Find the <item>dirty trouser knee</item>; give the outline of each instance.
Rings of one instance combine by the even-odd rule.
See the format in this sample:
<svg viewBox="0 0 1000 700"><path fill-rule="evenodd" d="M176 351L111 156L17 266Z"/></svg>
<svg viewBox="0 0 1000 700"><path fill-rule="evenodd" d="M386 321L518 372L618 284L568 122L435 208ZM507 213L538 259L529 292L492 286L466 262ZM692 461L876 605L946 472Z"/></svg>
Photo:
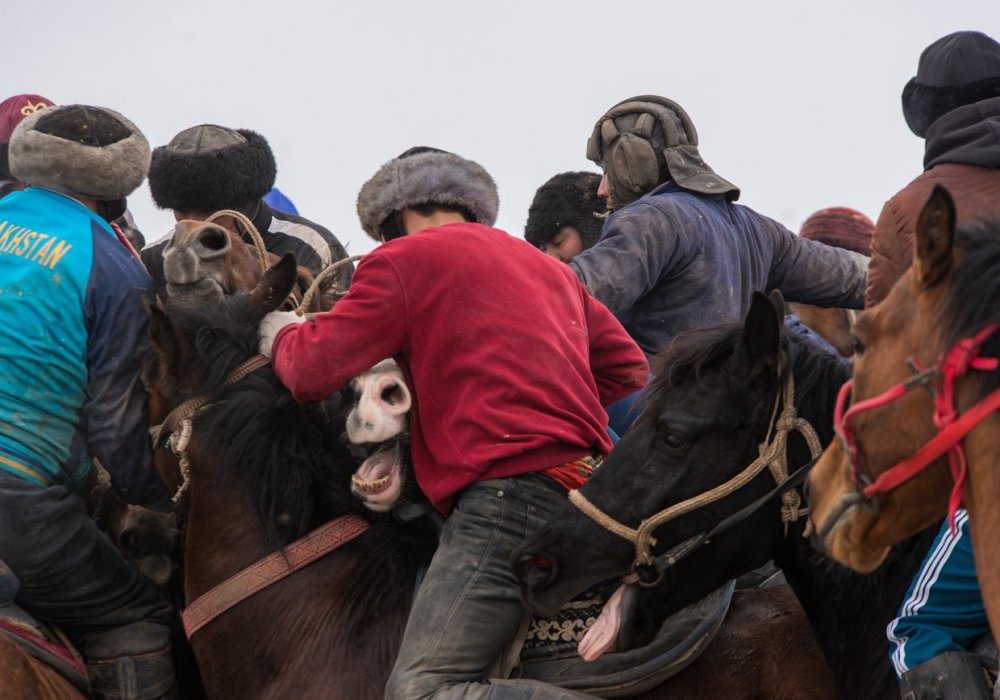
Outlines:
<svg viewBox="0 0 1000 700"><path fill-rule="evenodd" d="M40 619L61 627L87 659L105 659L160 651L169 645L171 608L164 595L130 563L126 561L109 540L86 515L83 499L62 486L38 487L17 477L0 472L0 555L21 582L16 601L26 610Z"/></svg>
<svg viewBox="0 0 1000 700"><path fill-rule="evenodd" d="M582 698L587 696L534 681L507 681L496 678L507 652L530 615L521 602L519 582L510 567L511 552L548 521L557 506L566 499L565 491L542 475L529 475L478 482L460 493L455 509L446 522L442 539L414 601L398 658L386 688L386 699L394 700L485 698L500 700Z"/></svg>

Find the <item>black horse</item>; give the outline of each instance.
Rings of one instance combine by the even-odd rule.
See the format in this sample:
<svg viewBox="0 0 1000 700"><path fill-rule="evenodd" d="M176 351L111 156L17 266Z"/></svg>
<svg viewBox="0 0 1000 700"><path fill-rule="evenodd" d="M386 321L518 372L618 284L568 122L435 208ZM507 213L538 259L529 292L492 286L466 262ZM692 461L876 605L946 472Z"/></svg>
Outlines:
<svg viewBox="0 0 1000 700"><path fill-rule="evenodd" d="M654 380L648 391L644 413L581 491L588 500L617 521L631 527L667 507L700 494L734 477L758 457L758 447L768 435L776 400L790 373L794 380L796 413L814 426L823 445L832 438L832 416L836 390L849 378L850 365L784 329L782 300L756 294L744 324L730 324L682 335L654 362ZM898 684L888 661L885 631L935 534L936 528L901 544L875 575L859 576L817 554L804 536L805 518L791 523L786 534L777 498L733 529L708 542L665 572L662 582L642 593L639 606L644 618L657 619L705 595L725 582L774 560L802 602L844 698L899 698ZM567 504L564 512L515 554L514 564L522 579L526 601L539 610L551 609L594 582L627 573L636 555L633 545ZM772 490L776 484L766 469L745 486L656 530L657 555L710 528ZM792 433L787 448L789 469L808 463L811 454L804 439ZM641 643L650 631L638 629L625 644Z"/></svg>

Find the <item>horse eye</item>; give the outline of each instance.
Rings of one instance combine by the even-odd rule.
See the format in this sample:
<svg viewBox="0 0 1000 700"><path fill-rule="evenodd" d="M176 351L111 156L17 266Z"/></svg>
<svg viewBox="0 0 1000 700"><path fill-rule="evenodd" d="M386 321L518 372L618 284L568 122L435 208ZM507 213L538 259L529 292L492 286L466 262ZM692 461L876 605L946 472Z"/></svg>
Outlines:
<svg viewBox="0 0 1000 700"><path fill-rule="evenodd" d="M858 338L854 337L852 340L852 344L854 353L859 356L863 354L865 350L865 346Z"/></svg>
<svg viewBox="0 0 1000 700"><path fill-rule="evenodd" d="M684 447L686 443L684 439L679 433L669 432L662 438L665 445L673 449L678 449Z"/></svg>

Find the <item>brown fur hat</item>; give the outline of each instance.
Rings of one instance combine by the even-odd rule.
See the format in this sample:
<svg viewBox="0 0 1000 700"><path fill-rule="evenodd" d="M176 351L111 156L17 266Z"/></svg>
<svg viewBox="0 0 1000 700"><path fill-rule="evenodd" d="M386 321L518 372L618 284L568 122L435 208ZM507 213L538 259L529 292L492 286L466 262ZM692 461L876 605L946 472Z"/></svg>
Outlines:
<svg viewBox="0 0 1000 700"><path fill-rule="evenodd" d="M467 211L479 225L491 226L495 223L499 202L497 188L493 179L481 165L452 153L430 149L412 149L406 153L386 163L362 186L357 199L357 211L363 229L375 240L380 241L379 228L390 215L408 206L435 204L455 207Z"/></svg>
<svg viewBox="0 0 1000 700"><path fill-rule="evenodd" d="M28 116L17 126L11 138L9 154L11 172L19 181L69 195L102 201L112 201L124 198L136 189L146 177L150 160L150 148L146 138L136 126L122 115L107 108L84 105L67 105L44 108Z"/></svg>
<svg viewBox="0 0 1000 700"><path fill-rule="evenodd" d="M600 236L606 212L605 203L596 195L602 175L583 171L557 173L538 189L530 206L524 236L528 242L538 247L550 240L564 227L573 227L579 232L584 249L592 247Z"/></svg>

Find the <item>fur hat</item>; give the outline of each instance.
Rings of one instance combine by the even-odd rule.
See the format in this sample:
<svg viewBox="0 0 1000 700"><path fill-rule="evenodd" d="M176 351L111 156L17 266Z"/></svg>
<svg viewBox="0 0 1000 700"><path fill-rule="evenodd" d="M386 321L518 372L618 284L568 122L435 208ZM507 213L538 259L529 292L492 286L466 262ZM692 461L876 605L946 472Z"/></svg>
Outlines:
<svg viewBox="0 0 1000 700"><path fill-rule="evenodd" d="M870 257L874 224L871 219L861 212L848 207L832 207L817 211L807 218L800 231L800 237L821 242L828 245L853 251Z"/></svg>
<svg viewBox="0 0 1000 700"><path fill-rule="evenodd" d="M479 164L452 153L422 147L413 149L386 163L362 186L357 199L357 211L363 229L375 240L380 240L379 231L381 225L390 215L406 207L432 203L460 208L468 212L479 225L492 226L495 222L499 204L496 184L487 171Z"/></svg>
<svg viewBox="0 0 1000 700"><path fill-rule="evenodd" d="M579 232L584 250L592 247L600 236L606 212L605 202L596 195L602 176L591 172L576 171L560 173L551 178L538 189L530 206L524 236L529 243L539 247L548 241L564 227L572 227Z"/></svg>
<svg viewBox="0 0 1000 700"><path fill-rule="evenodd" d="M53 102L42 96L33 94L23 94L10 97L0 102L0 180L15 180L9 168L9 143L13 132L16 127L24 118L41 109L53 106Z"/></svg>
<svg viewBox="0 0 1000 700"><path fill-rule="evenodd" d="M276 163L270 147L264 137L254 131L243 129L235 130L216 125L206 124L189 128L179 133L165 146L158 147L153 151L149 177L152 197L159 208L184 211L213 212L223 209L243 207L260 199L272 189L276 178Z"/></svg>
<svg viewBox="0 0 1000 700"><path fill-rule="evenodd" d="M702 159L698 150L698 136L692 121L678 104L666 98L653 95L643 95L627 99L614 106L597 121L587 146L587 158L600 165L608 176L613 203L617 208L636 200L667 180L671 180L683 189L704 194L725 194L731 201L739 198L739 188L716 174Z"/></svg>
<svg viewBox="0 0 1000 700"><path fill-rule="evenodd" d="M104 201L123 200L145 180L149 166L150 152L148 141L135 125L119 113L100 107L84 105L52 106L35 112L18 124L11 138L9 155L11 173L20 181L69 195Z"/></svg>
<svg viewBox="0 0 1000 700"><path fill-rule="evenodd" d="M903 113L908 126L917 136L924 138L932 123L954 109L987 99L1000 96L1000 44L985 34L974 31L959 31L938 39L924 50L920 57L916 76L907 83L902 94Z"/></svg>

